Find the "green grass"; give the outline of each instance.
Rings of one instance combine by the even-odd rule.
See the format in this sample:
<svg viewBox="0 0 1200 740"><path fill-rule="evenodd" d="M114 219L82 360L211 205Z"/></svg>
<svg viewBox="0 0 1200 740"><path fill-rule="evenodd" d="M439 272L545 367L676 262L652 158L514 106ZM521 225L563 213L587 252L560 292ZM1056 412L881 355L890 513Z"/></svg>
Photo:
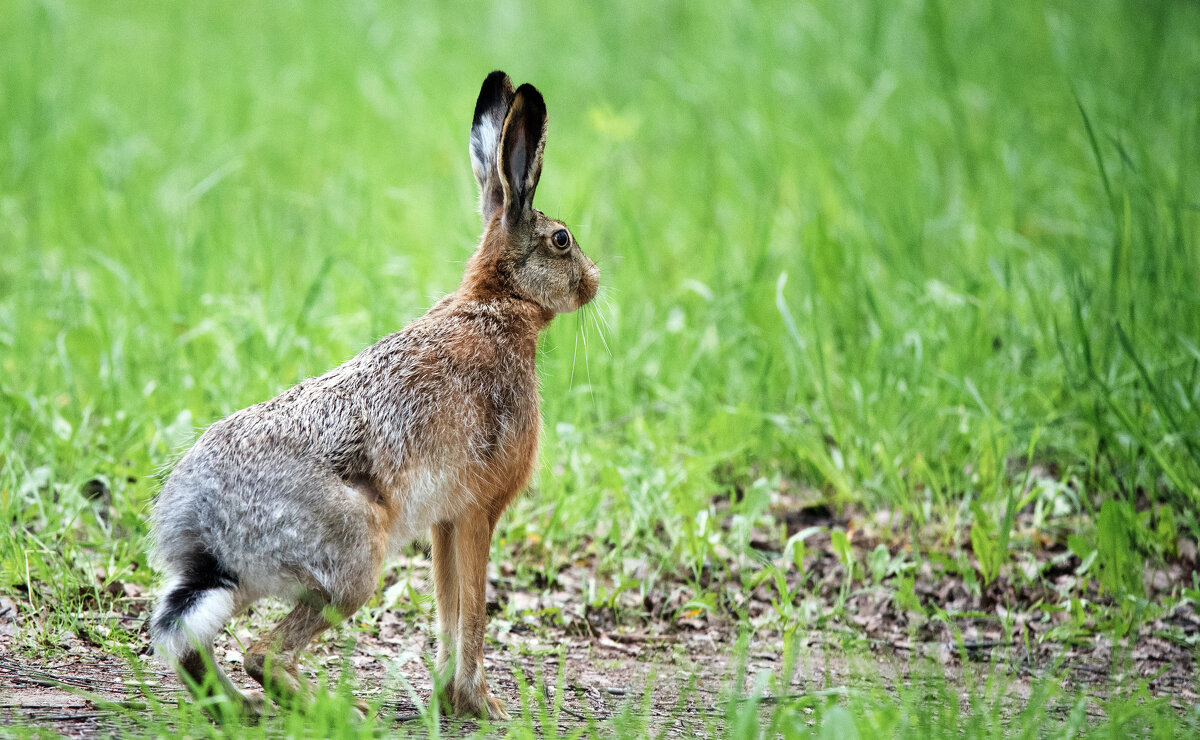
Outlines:
<svg viewBox="0 0 1200 740"><path fill-rule="evenodd" d="M779 672L749 675L743 662L734 682L723 688L719 697L698 696L693 688L685 687L672 710L658 713L650 711L650 687L645 695L632 697L615 717L573 716L564 712L562 697L570 689L559 676L537 674L531 682L519 678L519 708L511 721L500 725L439 719L436 707L423 707L399 723L373 715L365 720L353 719L352 685L334 685L302 711L278 711L249 726L222 704L164 703L148 692L145 700L119 704L93 698L105 716L108 729L124 736L226 737L231 732L246 738L309 737L335 738L494 735L498 731L511 738L672 737L683 731L701 736L739 738L772 737L844 740L851 738L1063 738L1190 738L1200 727L1200 707L1181 715L1166 699L1152 697L1144 682L1124 687L1110 687L1107 698L1066 691L1055 674L1021 685L1000 665L983 666L966 689L946 680L941 666L914 661L905 675L893 681L881 680L871 669L875 656L855 653L863 673L850 685L792 694L787 676L796 669L792 661ZM34 727L9 727L13 737L40 736ZM750 679L750 691L734 688ZM387 710L374 703L372 710Z"/></svg>
<svg viewBox="0 0 1200 740"><path fill-rule="evenodd" d="M465 141L474 98L485 72L498 67L544 91L552 120L538 206L567 221L603 271L604 292L595 309L557 319L542 340L543 463L531 491L503 522L495 550L528 578L570 557L596 556L600 605L669 577L690 580L704 608L737 613L705 585L764 527L784 550L786 535L768 514L769 492L781 486L837 507L895 511L923 549L946 551L981 581L1008 571L1013 515L1042 502L1116 604L1144 601L1140 569L1200 537L1200 50L1200 8L1193 3L893 2L836 3L510 4L484 10L456 1L403 8L380 2L265 4L0 1L0 515L0 593L18 594L35 612L18 637L28 651L54 651L60 632L92 633L77 613L103 603L108 582L154 584L144 556L145 512L161 472L206 424L333 366L408 321L455 286L480 230ZM861 736L938 736L956 725L915 694L878 691L812 707L817 729L853 720ZM1108 709L1098 734L1124 735L1121 712L1172 728L1171 716L1136 698ZM1038 735L1065 720L1035 710L971 732ZM622 561L633 556L651 564L643 582L624 579ZM722 530L716 505L728 499L740 525ZM111 491L111 506L83 495L93 479ZM779 623L802 618L782 587ZM1033 469L1062 485L1027 493ZM1143 612L1132 608L1111 620L1119 632ZM115 631L94 638L117 648L129 639ZM955 549L964 528L974 546Z"/></svg>

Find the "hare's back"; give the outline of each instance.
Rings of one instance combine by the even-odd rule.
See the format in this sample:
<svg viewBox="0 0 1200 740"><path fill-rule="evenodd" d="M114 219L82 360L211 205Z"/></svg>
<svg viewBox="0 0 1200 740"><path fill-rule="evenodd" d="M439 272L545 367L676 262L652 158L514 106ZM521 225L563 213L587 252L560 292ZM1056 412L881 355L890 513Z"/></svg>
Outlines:
<svg viewBox="0 0 1200 740"><path fill-rule="evenodd" d="M312 434L312 423L296 417L289 405L271 402L242 410L211 426L175 467L156 502L153 515L156 552L169 569L174 562L185 566L198 550L218 554L225 566L247 585L258 583L265 592L277 592L281 586L272 584L311 574L318 581L326 580L323 574L344 566L347 556L339 545L346 542L360 542L369 535L365 501L337 470L338 466L353 467L361 455L362 435L345 432L342 447L322 444L321 435Z"/></svg>

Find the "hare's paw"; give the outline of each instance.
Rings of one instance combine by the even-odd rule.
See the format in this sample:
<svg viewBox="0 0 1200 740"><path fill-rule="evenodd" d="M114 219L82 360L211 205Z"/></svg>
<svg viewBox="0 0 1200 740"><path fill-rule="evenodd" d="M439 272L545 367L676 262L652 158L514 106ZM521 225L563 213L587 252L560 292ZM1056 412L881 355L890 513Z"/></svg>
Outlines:
<svg viewBox="0 0 1200 740"><path fill-rule="evenodd" d="M510 719L510 715L506 709L504 701L496 697L488 696L486 700L488 717L492 721L501 721Z"/></svg>
<svg viewBox="0 0 1200 740"><path fill-rule="evenodd" d="M250 692L240 692L240 707L243 718L249 723L254 724L262 717L266 710L267 702L265 695L259 691L252 691Z"/></svg>
<svg viewBox="0 0 1200 740"><path fill-rule="evenodd" d="M455 714L489 719L493 721L506 720L510 718L503 701L499 698L488 695L485 689L481 691L473 692L464 691L460 688L451 693L453 710Z"/></svg>

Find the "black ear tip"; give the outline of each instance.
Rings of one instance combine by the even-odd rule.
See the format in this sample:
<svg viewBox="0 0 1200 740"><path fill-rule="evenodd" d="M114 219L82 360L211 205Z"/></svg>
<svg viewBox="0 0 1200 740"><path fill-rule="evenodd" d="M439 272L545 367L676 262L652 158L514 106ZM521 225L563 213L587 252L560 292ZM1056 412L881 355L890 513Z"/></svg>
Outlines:
<svg viewBox="0 0 1200 740"><path fill-rule="evenodd" d="M474 123L478 123L483 115L489 110L499 106L507 107L513 96L513 86L511 80L507 74L500 70L495 70L486 77L481 87L475 108L473 119Z"/></svg>
<svg viewBox="0 0 1200 740"><path fill-rule="evenodd" d="M497 92L501 92L506 89L511 91L513 87L511 80L507 74L501 70L495 70L487 75L481 87L481 94L486 91Z"/></svg>
<svg viewBox="0 0 1200 740"><path fill-rule="evenodd" d="M523 100L525 105L544 114L546 110L544 99L540 92L532 85L528 83L523 83L516 91L515 95Z"/></svg>

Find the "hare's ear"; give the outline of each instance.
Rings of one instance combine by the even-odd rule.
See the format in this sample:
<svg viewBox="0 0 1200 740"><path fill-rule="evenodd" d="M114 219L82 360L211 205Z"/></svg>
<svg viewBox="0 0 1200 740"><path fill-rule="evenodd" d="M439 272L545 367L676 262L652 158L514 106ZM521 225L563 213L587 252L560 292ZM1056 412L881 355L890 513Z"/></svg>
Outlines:
<svg viewBox="0 0 1200 740"><path fill-rule="evenodd" d="M503 188L504 219L514 222L532 207L533 196L541 173L547 122L547 113L542 95L532 85L522 84L517 90L508 111L501 138L499 166Z"/></svg>
<svg viewBox="0 0 1200 740"><path fill-rule="evenodd" d="M509 107L514 97L514 89L511 80L504 72L497 70L489 74L483 82L475 107L470 137L470 153L473 172L480 189L480 209L485 228L504 200L504 191L497 165L501 134Z"/></svg>

